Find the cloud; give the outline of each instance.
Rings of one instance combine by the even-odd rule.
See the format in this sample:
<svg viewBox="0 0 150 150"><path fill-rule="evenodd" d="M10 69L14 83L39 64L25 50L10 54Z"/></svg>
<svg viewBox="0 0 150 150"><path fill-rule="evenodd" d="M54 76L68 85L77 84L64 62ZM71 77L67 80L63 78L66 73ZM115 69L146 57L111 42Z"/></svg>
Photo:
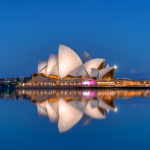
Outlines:
<svg viewBox="0 0 150 150"><path fill-rule="evenodd" d="M131 73L142 73L144 71L142 70L131 70Z"/></svg>

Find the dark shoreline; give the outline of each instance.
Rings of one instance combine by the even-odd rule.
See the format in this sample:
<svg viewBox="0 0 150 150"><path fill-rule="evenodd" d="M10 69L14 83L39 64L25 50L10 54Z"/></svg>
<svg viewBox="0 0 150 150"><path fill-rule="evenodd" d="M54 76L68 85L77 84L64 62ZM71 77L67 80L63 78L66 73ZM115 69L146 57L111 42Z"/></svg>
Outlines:
<svg viewBox="0 0 150 150"><path fill-rule="evenodd" d="M4 90L2 89L6 90L5 89L15 90L15 87L0 87L0 91L1 89Z"/></svg>

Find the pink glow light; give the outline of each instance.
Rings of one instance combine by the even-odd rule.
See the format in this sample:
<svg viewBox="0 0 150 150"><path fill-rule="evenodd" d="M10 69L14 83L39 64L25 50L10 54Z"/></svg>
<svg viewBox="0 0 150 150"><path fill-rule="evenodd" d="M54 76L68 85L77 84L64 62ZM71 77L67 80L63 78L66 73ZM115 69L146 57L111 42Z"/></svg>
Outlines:
<svg viewBox="0 0 150 150"><path fill-rule="evenodd" d="M89 98L92 98L96 96L96 92L92 91L84 91L82 94L82 96Z"/></svg>
<svg viewBox="0 0 150 150"><path fill-rule="evenodd" d="M83 84L86 85L90 85L90 82L86 81L84 81Z"/></svg>
<svg viewBox="0 0 150 150"><path fill-rule="evenodd" d="M84 85L96 85L96 81L95 81L91 79L90 80L84 81L81 83Z"/></svg>

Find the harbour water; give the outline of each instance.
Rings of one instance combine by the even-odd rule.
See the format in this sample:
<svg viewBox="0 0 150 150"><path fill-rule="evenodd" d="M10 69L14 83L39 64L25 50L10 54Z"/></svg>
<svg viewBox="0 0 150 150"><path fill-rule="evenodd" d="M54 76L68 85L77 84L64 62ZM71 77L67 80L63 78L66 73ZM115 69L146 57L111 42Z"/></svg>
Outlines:
<svg viewBox="0 0 150 150"><path fill-rule="evenodd" d="M149 137L150 133L150 89L69 89L63 89L55 90L49 89L43 90L35 89L22 89L18 90L4 89L0 89L0 140L0 149L12 149L19 150L34 149L38 150L45 149L43 150L56 149L76 150L85 149L102 149L106 150L111 149L119 150L134 149L150 149Z"/></svg>

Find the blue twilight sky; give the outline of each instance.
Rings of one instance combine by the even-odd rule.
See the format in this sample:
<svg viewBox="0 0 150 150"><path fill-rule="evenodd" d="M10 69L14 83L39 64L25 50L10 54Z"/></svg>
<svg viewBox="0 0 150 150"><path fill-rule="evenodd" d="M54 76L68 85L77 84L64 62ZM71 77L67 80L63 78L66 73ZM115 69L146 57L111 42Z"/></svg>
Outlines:
<svg viewBox="0 0 150 150"><path fill-rule="evenodd" d="M117 65L118 67L115 73L115 77L127 77L133 79L150 79L150 66L149 68L150 60L150 0L80 0L23 0L25 1L15 0L12 1L8 0L1 1L0 2L0 77L30 76L30 74L37 72L37 66L38 60L46 60L52 52L57 55L59 43L65 45L71 48L81 56L83 51L87 51L94 58L102 58L106 59L105 62L111 66Z"/></svg>

